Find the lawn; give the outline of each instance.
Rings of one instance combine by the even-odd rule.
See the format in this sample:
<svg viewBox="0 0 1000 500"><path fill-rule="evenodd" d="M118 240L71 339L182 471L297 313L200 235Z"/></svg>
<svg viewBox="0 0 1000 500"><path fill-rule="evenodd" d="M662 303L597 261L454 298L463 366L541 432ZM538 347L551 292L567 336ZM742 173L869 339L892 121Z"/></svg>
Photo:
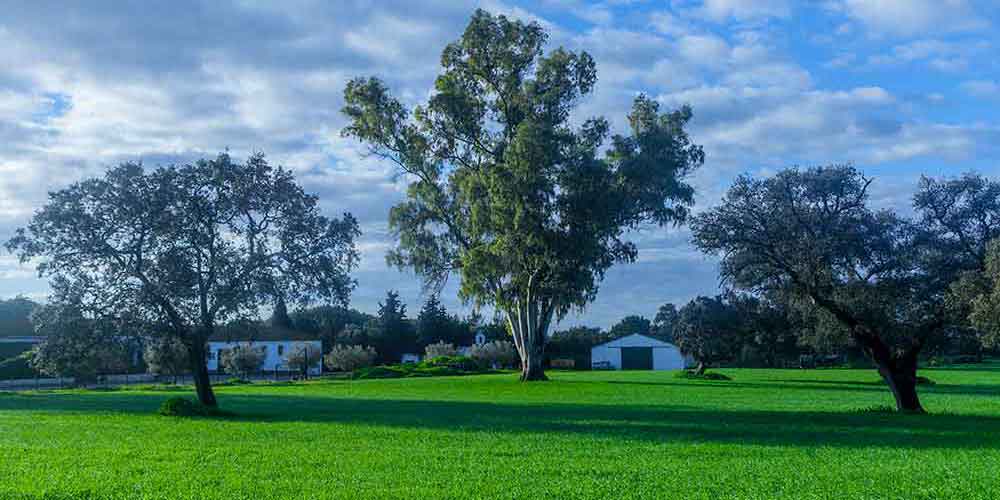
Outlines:
<svg viewBox="0 0 1000 500"><path fill-rule="evenodd" d="M669 372L553 372L550 383L519 384L514 374L389 380L323 381L292 385L255 385L218 388L220 403L238 416L227 419L183 419L153 414L166 397L188 391L72 391L0 395L0 498L232 499L387 498L686 498L776 498L957 499L1000 498L1000 364L922 371L938 385L921 389L928 416L903 416L858 410L890 403L890 397L872 370L722 370L734 380L714 382L676 379Z"/></svg>

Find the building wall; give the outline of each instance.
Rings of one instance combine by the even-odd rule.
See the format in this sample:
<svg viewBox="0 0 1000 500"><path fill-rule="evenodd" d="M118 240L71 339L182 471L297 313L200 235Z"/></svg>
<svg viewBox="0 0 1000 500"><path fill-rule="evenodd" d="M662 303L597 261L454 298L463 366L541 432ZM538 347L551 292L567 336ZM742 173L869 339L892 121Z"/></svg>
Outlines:
<svg viewBox="0 0 1000 500"><path fill-rule="evenodd" d="M678 349L670 347L653 348L653 364L654 370L680 370L685 368L685 360Z"/></svg>
<svg viewBox="0 0 1000 500"><path fill-rule="evenodd" d="M603 363L608 363L612 369L618 370L622 369L621 352L621 347L652 347L654 370L676 370L683 369L690 364L676 346L648 337L640 335L631 335L591 348L591 359L592 367L598 367Z"/></svg>
<svg viewBox="0 0 1000 500"><path fill-rule="evenodd" d="M255 347L264 349L266 355L262 367L262 371L290 371L289 367L284 362L284 355L294 347L304 344L308 345L310 349L314 349L318 352L322 353L322 342L318 341L258 341L249 343ZM247 342L209 342L209 357L207 364L209 371L219 371L219 351L244 344ZM322 359L309 369L309 373L317 376L322 370Z"/></svg>

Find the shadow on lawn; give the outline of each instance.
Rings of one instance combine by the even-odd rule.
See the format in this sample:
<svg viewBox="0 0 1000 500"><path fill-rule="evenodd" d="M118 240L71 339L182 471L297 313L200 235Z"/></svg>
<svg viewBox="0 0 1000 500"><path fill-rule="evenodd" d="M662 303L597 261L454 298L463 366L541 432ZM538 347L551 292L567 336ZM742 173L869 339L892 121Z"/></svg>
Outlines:
<svg viewBox="0 0 1000 500"><path fill-rule="evenodd" d="M940 414L923 416L842 412L792 412L737 410L720 411L678 406L551 404L515 404L457 401L375 399L257 394L222 394L219 400L225 409L235 412L238 416L221 420L220 425L245 422L263 423L278 422L334 423L467 432L579 434L599 438L653 442L695 442L807 447L892 447L918 449L945 448L1000 449L1000 417ZM0 411L32 410L91 414L98 413L134 413L156 418L151 414L167 395L123 393L102 393L101 395L57 393L0 397Z"/></svg>
<svg viewBox="0 0 1000 500"><path fill-rule="evenodd" d="M883 392L888 394L888 388L883 381L846 381L807 379L776 379L766 383L730 381L698 381L696 386L689 382L649 381L611 381L603 382L610 384L691 387L725 388L734 389L738 388L796 390L806 391L825 390L841 392ZM991 384L975 385L944 384L939 383L934 385L920 385L917 390L921 394L939 394L985 396L995 397L1000 396L1000 385Z"/></svg>

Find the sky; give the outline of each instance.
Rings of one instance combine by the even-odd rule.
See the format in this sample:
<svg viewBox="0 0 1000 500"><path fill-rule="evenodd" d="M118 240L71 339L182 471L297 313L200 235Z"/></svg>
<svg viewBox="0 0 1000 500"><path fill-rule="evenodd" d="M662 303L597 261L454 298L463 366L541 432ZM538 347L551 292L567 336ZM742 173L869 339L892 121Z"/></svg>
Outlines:
<svg viewBox="0 0 1000 500"><path fill-rule="evenodd" d="M389 208L403 199L406 183L392 165L364 155L363 146L340 136L343 85L353 76L380 76L408 106L420 103L430 94L444 45L459 37L476 7L543 25L550 34L548 49L586 50L597 62L598 82L593 93L580 101L573 120L604 115L620 133L632 98L643 92L670 109L689 103L695 112L688 133L706 149L706 164L689 179L697 189L696 212L716 205L732 180L741 173L764 176L786 167L852 162L874 179L872 203L907 213L919 176L954 176L971 170L995 177L1000 171L1000 5L997 0L686 0L396 1L311 1L31 2L0 0L0 239L5 240L45 203L47 194L127 160L151 165L181 163L227 150L241 159L255 150L293 171L306 190L319 196L326 214L354 213L364 232L352 306L372 313L388 288L398 290L414 316L424 298L418 277L386 266L384 257L393 240L386 223ZM608 327L626 314L653 316L663 302L682 304L699 294L717 293L717 261L694 250L686 229L650 227L629 235L639 246L638 262L616 266L608 273L596 302L561 322ZM0 252L0 296L44 299L48 288L31 266ZM441 299L453 312L467 311L458 300L453 280Z"/></svg>

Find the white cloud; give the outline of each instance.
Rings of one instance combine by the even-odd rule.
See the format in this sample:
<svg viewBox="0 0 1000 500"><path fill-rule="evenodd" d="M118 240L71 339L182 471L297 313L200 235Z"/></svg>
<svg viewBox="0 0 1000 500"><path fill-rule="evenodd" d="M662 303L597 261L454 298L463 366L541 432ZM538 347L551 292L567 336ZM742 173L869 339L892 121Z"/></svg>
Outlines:
<svg viewBox="0 0 1000 500"><path fill-rule="evenodd" d="M1000 83L994 80L970 80L963 82L960 86L961 90L974 97L981 98L989 98L1000 97Z"/></svg>
<svg viewBox="0 0 1000 500"><path fill-rule="evenodd" d="M723 22L731 19L739 21L753 20L772 17L788 17L791 13L791 3L787 0L704 0L703 5L692 10L699 16L718 22Z"/></svg>
<svg viewBox="0 0 1000 500"><path fill-rule="evenodd" d="M989 25L966 0L843 0L843 9L847 14L863 23L874 32L906 36L931 32L938 33L977 30Z"/></svg>

